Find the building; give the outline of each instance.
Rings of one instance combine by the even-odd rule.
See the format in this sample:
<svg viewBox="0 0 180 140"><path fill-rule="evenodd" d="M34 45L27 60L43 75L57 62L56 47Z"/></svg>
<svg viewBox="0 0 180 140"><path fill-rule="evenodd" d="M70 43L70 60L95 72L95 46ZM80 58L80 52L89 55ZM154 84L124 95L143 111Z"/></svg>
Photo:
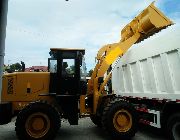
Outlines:
<svg viewBox="0 0 180 140"><path fill-rule="evenodd" d="M25 68L25 72L47 72L48 71L48 67L46 66L31 66L33 67Z"/></svg>

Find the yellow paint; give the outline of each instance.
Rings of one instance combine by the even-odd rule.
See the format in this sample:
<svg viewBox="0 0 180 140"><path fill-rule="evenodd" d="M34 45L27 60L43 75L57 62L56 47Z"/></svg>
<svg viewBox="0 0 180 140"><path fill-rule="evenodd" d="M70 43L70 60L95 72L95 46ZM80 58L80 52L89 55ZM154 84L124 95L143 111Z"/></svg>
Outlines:
<svg viewBox="0 0 180 140"><path fill-rule="evenodd" d="M85 99L86 95L81 95L80 98L80 114L82 114L86 113L85 104Z"/></svg>
<svg viewBox="0 0 180 140"><path fill-rule="evenodd" d="M2 97L2 102L12 102L13 106L13 110L20 110L24 108L30 102L38 100L51 100L51 97L43 97L38 95L41 94L49 93L49 79L50 74L47 72L18 72L20 73L15 73L7 74L3 75ZM27 88L31 88L31 93L27 93ZM8 88L11 87L12 89Z"/></svg>
<svg viewBox="0 0 180 140"><path fill-rule="evenodd" d="M106 45L104 46L98 51L96 59L99 60L101 59L102 55L106 52L109 47L109 45Z"/></svg>
<svg viewBox="0 0 180 140"><path fill-rule="evenodd" d="M132 118L131 114L126 110L122 109L118 111L115 113L115 114L113 118L113 122L114 126L118 132L126 132L130 130L132 126Z"/></svg>
<svg viewBox="0 0 180 140"><path fill-rule="evenodd" d="M114 56L116 58L118 56L123 54L123 51L118 47L115 48L107 54L106 59L107 60L105 60L108 65L111 65L114 61Z"/></svg>
<svg viewBox="0 0 180 140"><path fill-rule="evenodd" d="M27 88L31 88L31 86L30 82L27 82Z"/></svg>
<svg viewBox="0 0 180 140"><path fill-rule="evenodd" d="M98 78L97 76L94 80L94 85L93 86L94 90L93 95L93 114L97 113L96 112L98 101L99 97L98 86Z"/></svg>

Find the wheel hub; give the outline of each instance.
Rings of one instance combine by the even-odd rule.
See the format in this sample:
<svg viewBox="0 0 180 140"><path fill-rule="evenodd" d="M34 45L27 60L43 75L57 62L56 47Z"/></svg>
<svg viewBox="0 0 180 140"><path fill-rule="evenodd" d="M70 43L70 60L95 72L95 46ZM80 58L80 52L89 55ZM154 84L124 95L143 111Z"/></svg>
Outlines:
<svg viewBox="0 0 180 140"><path fill-rule="evenodd" d="M127 125L128 121L126 117L127 116L121 115L120 114L117 118L117 121L118 125L122 127Z"/></svg>
<svg viewBox="0 0 180 140"><path fill-rule="evenodd" d="M119 110L119 111L115 113L113 120L114 127L115 127L117 131L122 132L127 132L132 126L132 118L131 114L127 111L123 109L121 110Z"/></svg>
<svg viewBox="0 0 180 140"><path fill-rule="evenodd" d="M36 130L40 130L43 129L44 125L45 125L44 122L42 118L35 118L32 123L32 128Z"/></svg>
<svg viewBox="0 0 180 140"><path fill-rule="evenodd" d="M27 132L31 137L36 138L40 138L47 134L48 130L49 132L50 126L50 121L47 115L43 113L39 112L37 113L31 114L28 118L25 124L25 127Z"/></svg>

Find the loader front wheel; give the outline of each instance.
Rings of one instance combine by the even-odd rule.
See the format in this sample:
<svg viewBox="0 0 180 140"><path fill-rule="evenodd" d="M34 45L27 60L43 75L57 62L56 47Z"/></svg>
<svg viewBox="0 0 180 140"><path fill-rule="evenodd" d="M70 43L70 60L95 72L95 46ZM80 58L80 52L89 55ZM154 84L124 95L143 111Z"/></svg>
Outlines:
<svg viewBox="0 0 180 140"><path fill-rule="evenodd" d="M103 112L102 122L103 128L109 132L112 136L112 137L117 138L128 139L134 136L137 131L137 117L136 112L133 106L126 102L119 99L115 99L111 101L110 102L105 108Z"/></svg>
<svg viewBox="0 0 180 140"><path fill-rule="evenodd" d="M60 127L60 118L59 114L54 107L46 103L40 102L33 102L35 103L31 103L22 110L20 112L17 117L16 122L16 128L15 128L17 136L19 137L19 139L23 140L27 139L28 140L44 140L53 139L56 135L56 134Z"/></svg>
<svg viewBox="0 0 180 140"><path fill-rule="evenodd" d="M180 113L177 113L173 115L168 119L167 126L167 134L169 134L169 138L172 140L179 140L180 138Z"/></svg>

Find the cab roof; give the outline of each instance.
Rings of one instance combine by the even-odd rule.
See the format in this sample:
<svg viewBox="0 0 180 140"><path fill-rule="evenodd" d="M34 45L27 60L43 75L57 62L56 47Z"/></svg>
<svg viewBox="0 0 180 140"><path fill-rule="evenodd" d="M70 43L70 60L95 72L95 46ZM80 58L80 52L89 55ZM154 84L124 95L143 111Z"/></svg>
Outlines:
<svg viewBox="0 0 180 140"><path fill-rule="evenodd" d="M66 51L72 52L76 52L74 51L78 52L78 51L82 53L84 56L85 52L85 49L75 48L50 48L50 51L53 52L68 52Z"/></svg>
<svg viewBox="0 0 180 140"><path fill-rule="evenodd" d="M75 48L50 48L51 51L85 51L85 49Z"/></svg>

